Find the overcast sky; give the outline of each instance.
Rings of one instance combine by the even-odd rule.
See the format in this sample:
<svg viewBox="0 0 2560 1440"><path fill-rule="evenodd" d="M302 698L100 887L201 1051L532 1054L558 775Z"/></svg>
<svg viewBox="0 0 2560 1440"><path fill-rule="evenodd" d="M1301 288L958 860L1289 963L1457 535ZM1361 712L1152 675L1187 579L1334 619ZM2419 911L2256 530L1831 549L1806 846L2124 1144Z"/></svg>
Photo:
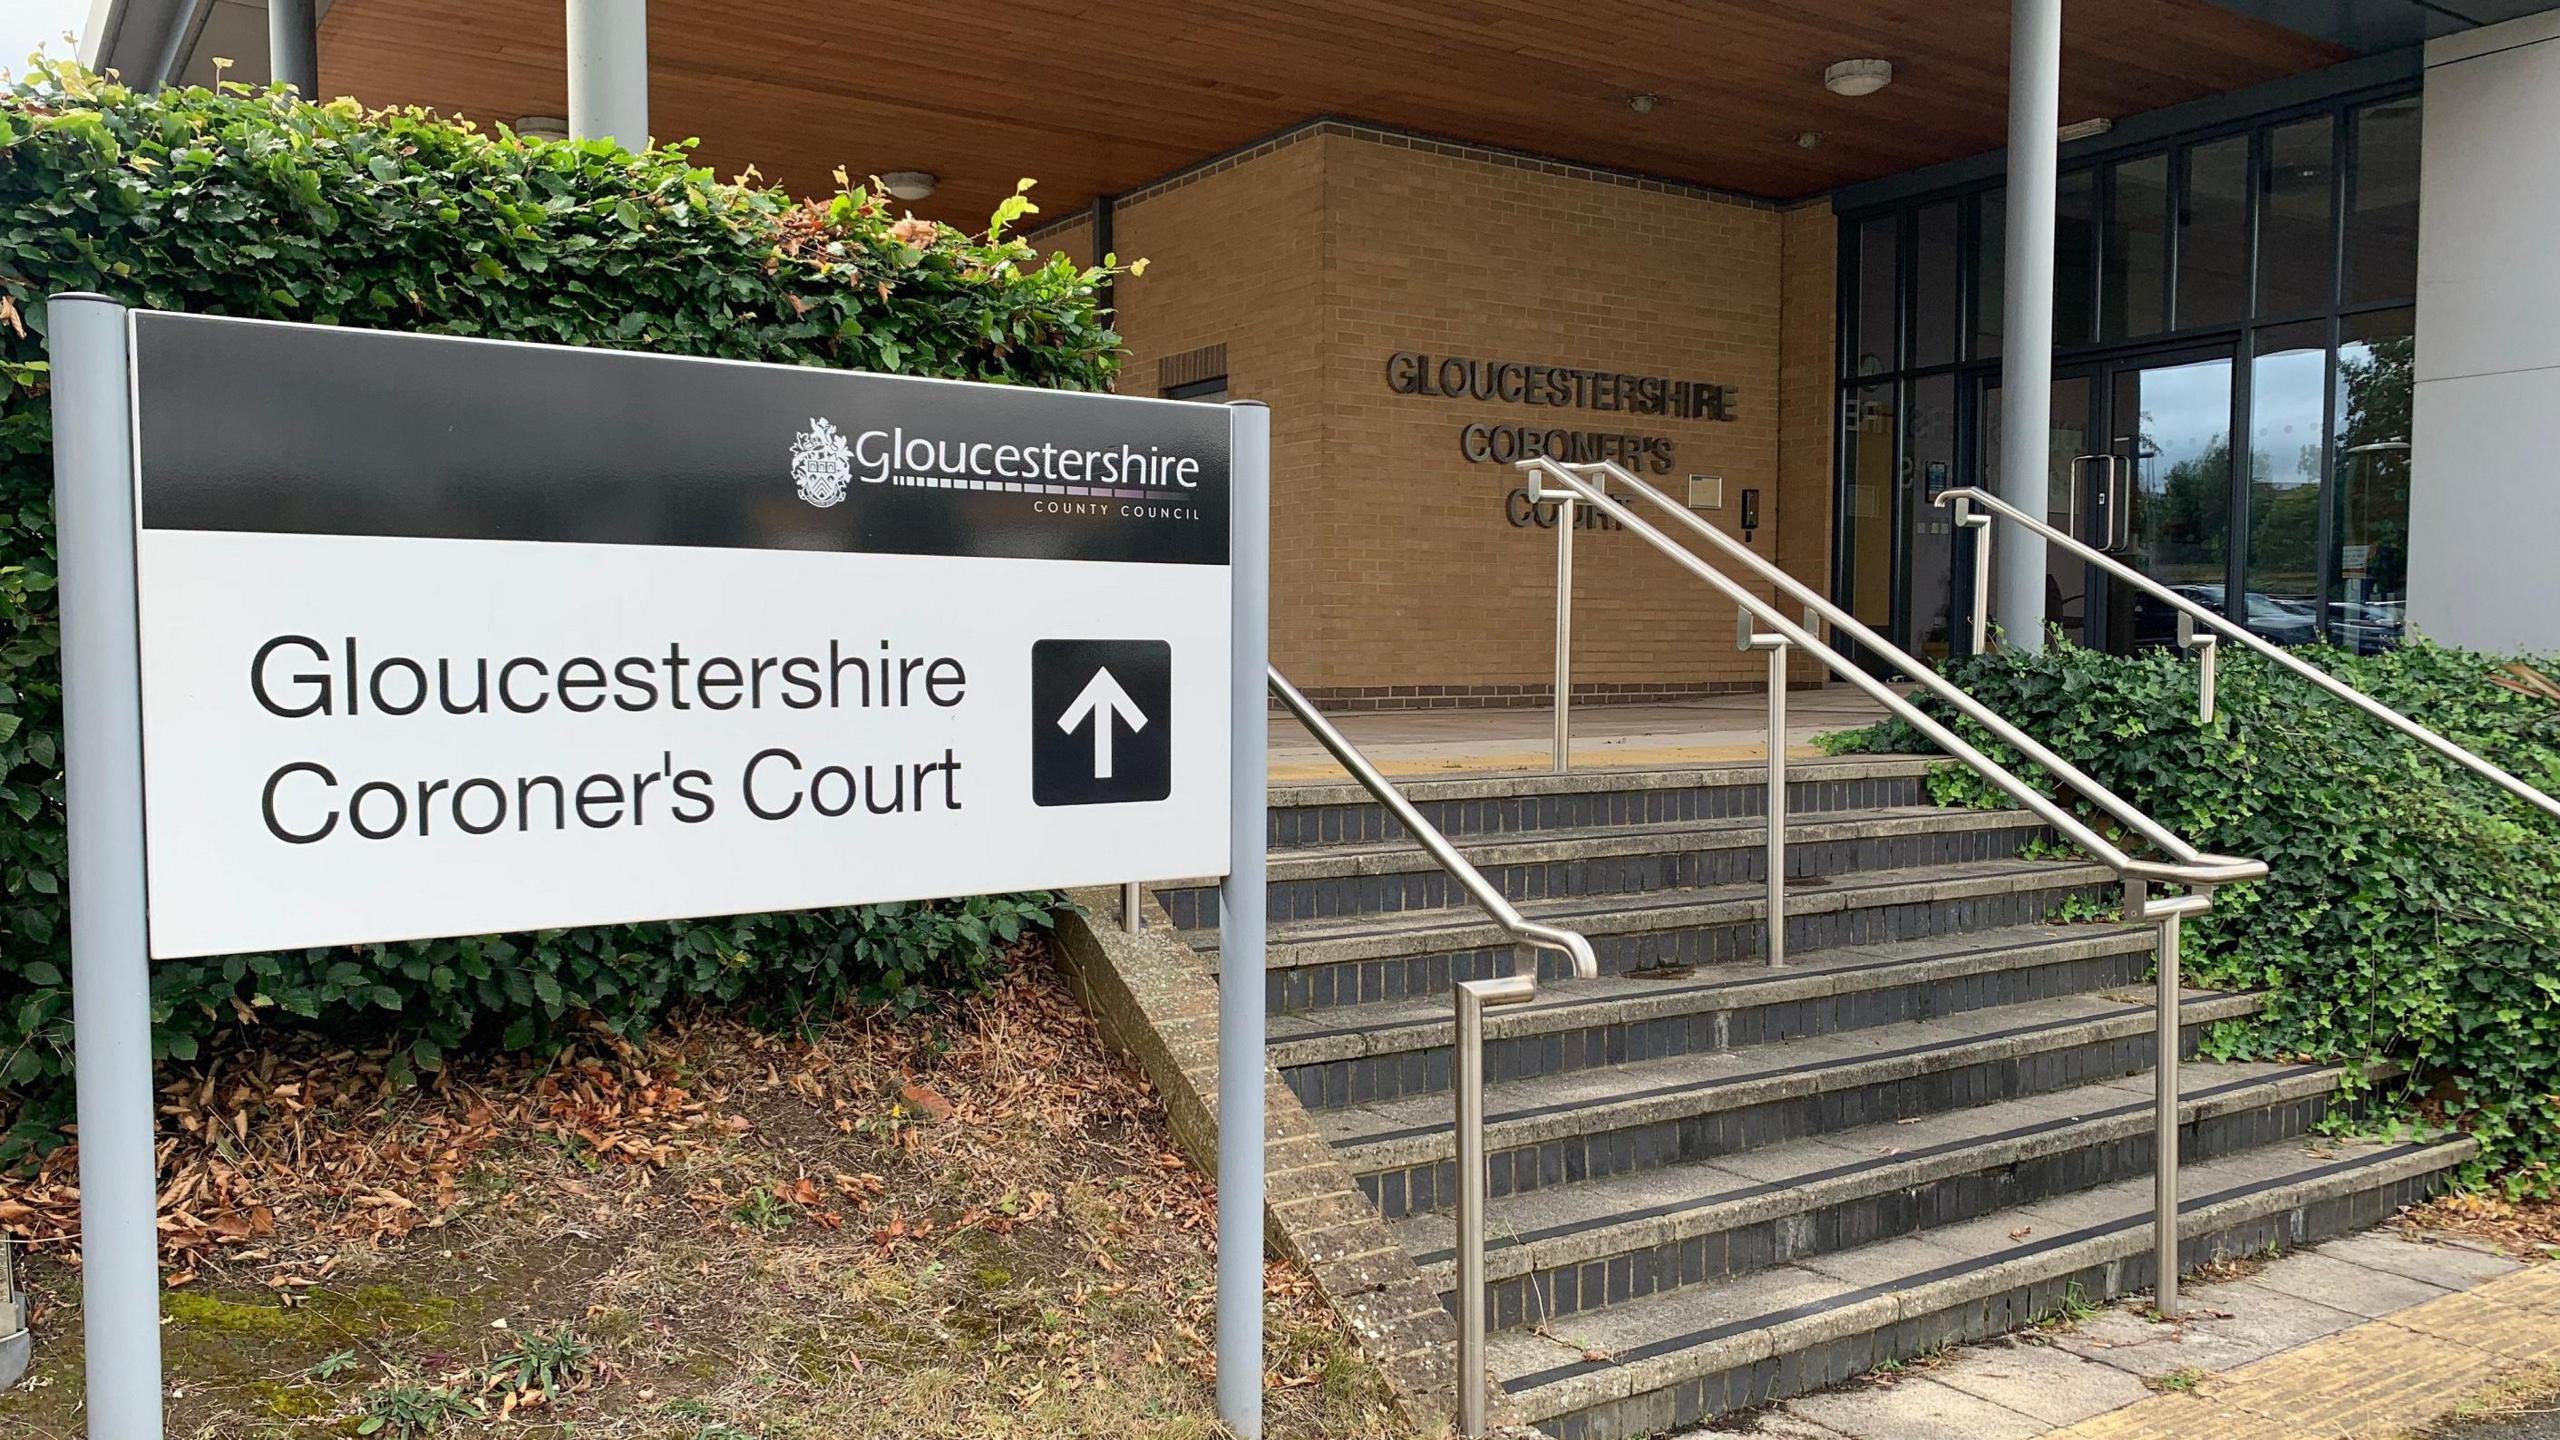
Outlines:
<svg viewBox="0 0 2560 1440"><path fill-rule="evenodd" d="M76 48L62 38L65 31L77 31L87 19L89 0L0 0L0 68L15 74L22 70L29 55L41 47L48 55L67 58L76 55Z"/></svg>

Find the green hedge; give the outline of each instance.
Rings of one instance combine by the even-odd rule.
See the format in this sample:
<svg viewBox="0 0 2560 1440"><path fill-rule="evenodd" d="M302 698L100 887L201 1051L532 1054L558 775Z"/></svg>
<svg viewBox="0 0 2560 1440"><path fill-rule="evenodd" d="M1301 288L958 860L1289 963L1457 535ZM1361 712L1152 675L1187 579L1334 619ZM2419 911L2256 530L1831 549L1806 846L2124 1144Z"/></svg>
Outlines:
<svg viewBox="0 0 2560 1440"><path fill-rule="evenodd" d="M2421 1086L2407 1094L2482 1139L2483 1167L2520 1192L2549 1193L2560 1156L2560 854L2560 825L2274 666L2226 646L2216 725L2196 721L2196 666L2170 650L2124 659L2058 643L2038 658L1999 654L1953 664L1950 679L2202 849L2267 860L2269 880L2222 890L2210 916L2189 925L2186 965L2199 984L2270 989L2266 1013L2213 1035L2211 1049L2224 1056L2393 1058L2417 1066ZM2379 656L2310 651L2305 657L2545 790L2560 795L2560 705L2495 684L2497 658L2419 643ZM1933 750L1898 721L1830 740L1836 749ZM1932 779L1941 801L2006 803L1969 771L1948 767ZM2005 762L2013 755L1967 722L1959 731Z"/></svg>
<svg viewBox="0 0 2560 1440"><path fill-rule="evenodd" d="M753 184L720 182L676 148L631 155L608 144L528 141L415 111L368 113L348 101L317 106L236 85L145 95L69 66L39 66L0 93L0 1112L17 1112L13 1150L58 1119L69 1051L62 795L44 298L55 291L97 290L136 306L416 331L490 336L1079 389L1100 389L1112 374L1118 342L1094 300L1107 271L1039 257L1004 228L1034 208L1017 192L979 238L896 216L866 188L810 204ZM781 1014L853 994L917 1005L933 985L970 980L992 947L1045 916L1045 896L959 902L164 964L153 973L160 1054L185 1059L223 1028L282 1021L398 1040L427 1067L466 1042L534 1046L591 1017L629 1031L690 996Z"/></svg>

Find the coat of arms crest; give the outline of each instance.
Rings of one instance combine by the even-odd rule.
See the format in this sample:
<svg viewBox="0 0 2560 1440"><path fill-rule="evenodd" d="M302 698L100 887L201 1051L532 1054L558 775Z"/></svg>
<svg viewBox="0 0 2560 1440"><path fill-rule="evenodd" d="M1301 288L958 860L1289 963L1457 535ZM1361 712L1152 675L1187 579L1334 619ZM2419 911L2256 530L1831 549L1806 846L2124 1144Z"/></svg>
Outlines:
<svg viewBox="0 0 2560 1440"><path fill-rule="evenodd" d="M791 472L799 497L814 507L827 508L844 501L851 479L851 456L849 447L838 429L826 419L816 418L796 438L792 447Z"/></svg>

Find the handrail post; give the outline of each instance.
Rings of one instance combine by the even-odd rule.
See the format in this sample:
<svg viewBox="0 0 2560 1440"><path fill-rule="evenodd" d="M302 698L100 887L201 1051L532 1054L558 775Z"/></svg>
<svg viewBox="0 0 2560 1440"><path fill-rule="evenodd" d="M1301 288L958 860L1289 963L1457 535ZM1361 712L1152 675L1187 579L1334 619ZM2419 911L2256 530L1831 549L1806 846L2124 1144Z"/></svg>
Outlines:
<svg viewBox="0 0 2560 1440"><path fill-rule="evenodd" d="M2200 725L2212 725L2216 711L2217 664L2219 638L2209 631L2198 631L2192 615L2180 610L2177 616L2176 639L2180 649L2197 652L2199 667L2199 694L2198 717Z"/></svg>
<svg viewBox="0 0 2560 1440"><path fill-rule="evenodd" d="M2154 1238L2155 1302L2162 1319L2175 1319L2181 1314L2178 1295L2180 1260L2179 1229L2179 1111L2181 1095L2181 1028L2180 1021L2182 924L2186 915L2203 913L2211 906L2211 888L2202 886L2179 898L2154 901L2148 881L2130 876L2124 883L2125 918L2157 925L2156 945Z"/></svg>
<svg viewBox="0 0 2560 1440"><path fill-rule="evenodd" d="M2224 616L2211 611L2113 556L2098 550L2005 501L1971 486L1946 491L1933 503L1950 504L1968 500L2050 544L2059 544L2112 577L2212 630L2222 642L2237 644L2264 660L2325 691L2449 761L2500 787L2518 800L2560 820L2560 799L2523 781L2480 756ZM2055 769L2043 754L2029 755L2049 770ZM2088 794L2077 779L2063 777Z"/></svg>
<svg viewBox="0 0 2560 1440"><path fill-rule="evenodd" d="M1786 741L1787 711L1786 685L1790 642L1782 633L1757 634L1749 610L1737 608L1737 645L1742 651L1761 650L1768 656L1767 740L1767 792L1764 806L1765 834L1765 955L1772 968L1785 964L1785 830L1788 816Z"/></svg>
<svg viewBox="0 0 2560 1440"><path fill-rule="evenodd" d="M1573 590L1575 498L1568 492L1556 496L1556 526L1558 533L1555 574L1555 617L1552 764L1554 773L1563 774L1570 772L1571 647Z"/></svg>
<svg viewBox="0 0 2560 1440"><path fill-rule="evenodd" d="M1973 532L1972 561L1972 602L1970 610L1970 655L1987 654L1989 642L1990 589L1992 570L1993 517L1986 513L1976 513L1967 497L1960 496L1953 503L1953 525Z"/></svg>
<svg viewBox="0 0 2560 1440"><path fill-rule="evenodd" d="M2181 1028L2179 1023L2181 915L2173 911L2160 919L2157 958L2158 1056L2155 1133L2156 1148L2154 1225L2157 1306L2164 1320L2179 1316L2179 1130Z"/></svg>
<svg viewBox="0 0 2560 1440"><path fill-rule="evenodd" d="M1484 1131L1484 1009L1527 1002L1536 994L1535 970L1523 974L1455 983L1455 990L1456 1224L1457 1303L1460 1335L1456 1384L1459 1434L1467 1440L1479 1440L1489 1429L1485 1260L1485 1218L1487 1178Z"/></svg>
<svg viewBox="0 0 2560 1440"><path fill-rule="evenodd" d="M1139 882L1124 882L1121 891L1121 906L1123 928L1126 934L1136 935L1143 931L1142 894Z"/></svg>

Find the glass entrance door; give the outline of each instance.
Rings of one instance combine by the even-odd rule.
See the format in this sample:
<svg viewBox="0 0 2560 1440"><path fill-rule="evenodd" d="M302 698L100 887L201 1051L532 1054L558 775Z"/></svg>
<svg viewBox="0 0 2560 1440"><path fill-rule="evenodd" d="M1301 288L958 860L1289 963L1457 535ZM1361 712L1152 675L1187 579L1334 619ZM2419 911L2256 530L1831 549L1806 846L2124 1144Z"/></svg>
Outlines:
<svg viewBox="0 0 2560 1440"><path fill-rule="evenodd" d="M2231 450L2234 358L2228 345L2145 355L2059 368L2052 381L2047 452L2047 522L2211 608L2223 610L2233 473ZM2047 546L2045 623L2075 642L2120 652L2174 640L2175 612L2126 584L2109 585L2103 571L2056 546ZM1998 486L2001 391L1993 380L1983 386L1980 407L1984 484Z"/></svg>
<svg viewBox="0 0 2560 1440"><path fill-rule="evenodd" d="M2080 467L2087 539L2152 579L2213 610L2227 611L2228 538L2234 476L2232 439L2234 356L2229 346L2128 359L2099 367L2093 390L2103 409L2093 433L2104 439L2095 456ZM2175 612L2171 607L2088 566L2088 644L2120 653L2175 641Z"/></svg>

